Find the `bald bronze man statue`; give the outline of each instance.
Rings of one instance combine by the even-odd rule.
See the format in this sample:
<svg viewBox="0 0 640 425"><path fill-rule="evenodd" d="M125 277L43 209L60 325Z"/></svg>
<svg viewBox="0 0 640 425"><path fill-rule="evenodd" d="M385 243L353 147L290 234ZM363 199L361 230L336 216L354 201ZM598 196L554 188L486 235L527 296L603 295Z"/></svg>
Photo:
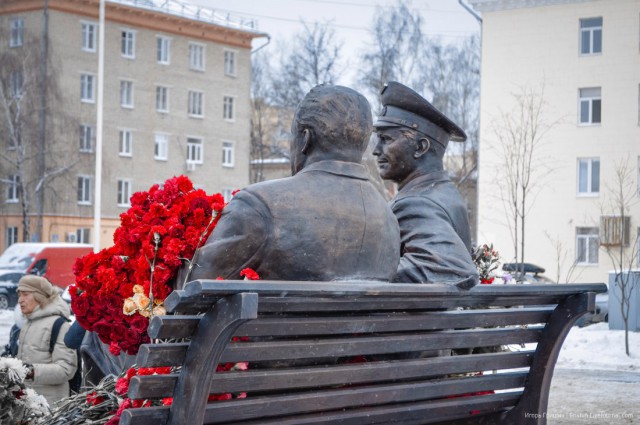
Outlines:
<svg viewBox="0 0 640 425"><path fill-rule="evenodd" d="M371 111L368 101L356 91L342 86L322 85L312 89L298 106L292 124L291 157L292 177L253 184L238 192L225 208L216 227L202 248L189 280L202 279L240 279L240 271L248 267L256 271L262 279L306 281L361 280L389 281L396 272L400 248L398 224L387 203L368 179L367 171L361 163L372 129Z"/></svg>
<svg viewBox="0 0 640 425"><path fill-rule="evenodd" d="M373 152L377 159L381 178L397 182L399 191L390 205L398 220L401 233L401 260L393 281L398 282L429 283L447 283L463 288L470 288L478 283L478 274L471 257L471 242L466 205L456 187L443 167L443 157L449 140L456 141L467 140L464 131L413 90L397 82L389 82L382 91L383 108L374 125L379 140Z"/></svg>

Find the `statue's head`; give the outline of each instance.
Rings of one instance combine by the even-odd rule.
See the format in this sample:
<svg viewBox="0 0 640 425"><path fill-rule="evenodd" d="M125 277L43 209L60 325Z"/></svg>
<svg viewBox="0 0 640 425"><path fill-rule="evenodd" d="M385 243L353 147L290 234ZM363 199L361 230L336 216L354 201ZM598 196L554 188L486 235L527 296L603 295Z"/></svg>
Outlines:
<svg viewBox="0 0 640 425"><path fill-rule="evenodd" d="M467 139L464 131L439 111L429 102L413 90L397 82L389 82L382 90L382 101L383 107L373 126L378 138L373 154L378 157L378 164L382 179L392 180L400 183L413 174L434 171L442 169L442 159L449 141L463 142Z"/></svg>
<svg viewBox="0 0 640 425"><path fill-rule="evenodd" d="M296 174L308 164L323 160L338 160L342 161L360 163L368 143L372 128L371 108L365 97L356 91L346 87L330 85L320 85L313 88L305 97L298 106L293 119L292 128L291 152L292 174Z"/></svg>

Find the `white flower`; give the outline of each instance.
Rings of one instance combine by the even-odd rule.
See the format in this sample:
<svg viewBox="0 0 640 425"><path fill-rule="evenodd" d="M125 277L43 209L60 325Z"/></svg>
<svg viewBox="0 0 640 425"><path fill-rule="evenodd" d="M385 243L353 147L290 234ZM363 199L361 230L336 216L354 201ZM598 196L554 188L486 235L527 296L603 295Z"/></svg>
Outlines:
<svg viewBox="0 0 640 425"><path fill-rule="evenodd" d="M26 368L23 364L21 360L15 358L7 357L2 357L0 360L0 370L7 369L7 373L10 379L15 382L20 382L24 381L28 372Z"/></svg>
<svg viewBox="0 0 640 425"><path fill-rule="evenodd" d="M26 394L23 400L26 406L30 411L30 413L36 416L42 416L50 413L50 408L48 403L45 397L36 393L33 389L27 388L25 392Z"/></svg>

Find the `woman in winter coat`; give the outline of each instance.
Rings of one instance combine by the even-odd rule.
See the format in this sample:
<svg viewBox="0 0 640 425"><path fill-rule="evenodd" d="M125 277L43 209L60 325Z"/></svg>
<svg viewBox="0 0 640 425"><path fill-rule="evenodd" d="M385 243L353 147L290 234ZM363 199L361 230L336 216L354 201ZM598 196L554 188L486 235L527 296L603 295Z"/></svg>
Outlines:
<svg viewBox="0 0 640 425"><path fill-rule="evenodd" d="M29 371L26 384L38 393L46 398L51 407L55 407L55 402L69 395L69 389L68 380L72 378L77 368L77 359L75 350L68 348L64 343L64 337L70 326L68 322L63 323L56 340L53 350L50 354L50 342L52 330L55 321L61 316L68 320L70 315L69 305L60 297L59 292L48 280L43 277L32 275L26 275L20 279L17 290L19 297L18 301L22 313L26 320L20 332L17 358L21 359Z"/></svg>

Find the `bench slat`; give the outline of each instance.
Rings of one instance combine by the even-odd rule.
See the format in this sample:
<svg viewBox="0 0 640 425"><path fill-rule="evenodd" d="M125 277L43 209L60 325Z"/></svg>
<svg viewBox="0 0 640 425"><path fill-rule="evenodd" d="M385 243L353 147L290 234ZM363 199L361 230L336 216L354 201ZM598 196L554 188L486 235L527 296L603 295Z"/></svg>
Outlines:
<svg viewBox="0 0 640 425"><path fill-rule="evenodd" d="M487 307L508 307L526 305L557 305L565 296L557 294L548 294L544 296L515 296L511 295L481 296L471 298L449 297L441 297L435 296L428 298L391 297L387 298L355 299L350 297L330 298L307 298L291 296L281 298L273 297L260 297L259 313L287 313L298 312L302 313L319 312L353 311L376 312L393 310L402 311L413 311L443 309L450 309L460 307L482 308ZM165 305L170 313L178 312L186 314L196 314L208 311L216 303L217 297L206 298L201 296L189 297L175 290L165 301Z"/></svg>
<svg viewBox="0 0 640 425"><path fill-rule="evenodd" d="M231 342L221 356L221 362L236 362L247 361L251 362L281 360L311 359L338 356L349 356L368 355L437 350L451 348L455 349L491 346L506 344L529 343L539 341L542 328L532 327L527 329L516 328L510 329L481 329L470 331L436 331L429 333L368 336L351 336L342 338L278 340L259 342Z"/></svg>
<svg viewBox="0 0 640 425"><path fill-rule="evenodd" d="M240 422L244 425L333 425L337 423L344 425L392 425L399 425L398 418L402 418L402 424L418 424L441 423L449 425L454 424L456 419L466 419L474 416L480 419L481 415L502 411L515 405L520 398L522 392L510 392L490 395L443 400L427 401L410 405L402 404L397 404L366 409L356 409L297 416L290 418L262 419L255 421ZM498 422L490 421L482 423L491 424Z"/></svg>
<svg viewBox="0 0 640 425"><path fill-rule="evenodd" d="M349 356L368 355L435 350L447 348L466 348L538 342L542 330L539 326L525 329L518 328L506 329L482 329L471 331L439 331L422 334L402 334L390 336L385 335L361 337L351 336L346 338L279 340L259 342L232 342L228 344L220 359L221 363L246 361L250 362L284 360L309 359L331 357L337 353L343 357ZM141 347L136 361L138 365L146 367L172 366L182 364L189 343L156 344L145 344Z"/></svg>
<svg viewBox="0 0 640 425"><path fill-rule="evenodd" d="M372 316L355 316L346 318L318 317L295 317L288 316L259 318L244 324L238 330L236 334L246 336L261 336L337 334L368 332L387 332L475 327L489 327L528 324L546 323L553 307L530 307L519 309L467 310L455 311L445 311L410 314L379 314ZM200 319L196 314L187 316L157 316L152 319L147 332L151 338L187 338L193 335Z"/></svg>
<svg viewBox="0 0 640 425"><path fill-rule="evenodd" d="M293 295L316 296L328 295L335 296L343 296L356 294L360 296L372 295L377 297L402 295L416 297L447 296L465 298L469 295L498 296L510 295L523 296L545 296L551 294L566 296L594 290L594 286L601 287L601 292L606 292L606 284L570 284L558 285L538 284L516 285L478 285L469 290L464 290L447 284L410 284L364 281L330 282L261 280L257 281L233 280L210 280L202 279L189 282L185 287L184 291L188 296L203 295L226 296L241 292L260 292L261 296L289 296Z"/></svg>
<svg viewBox="0 0 640 425"><path fill-rule="evenodd" d="M509 352L507 353L479 354L449 357L438 357L390 362L386 361L339 366L332 368L309 367L272 370L252 370L237 372L218 373L214 375L211 385L210 393L233 393L288 389L295 390L343 385L347 376L350 384L365 384L374 382L397 381L409 379L416 380L448 374L456 374L489 370L521 368L530 366L534 352ZM140 399L172 397L178 374L170 375L149 375L132 377L129 389L129 398Z"/></svg>

